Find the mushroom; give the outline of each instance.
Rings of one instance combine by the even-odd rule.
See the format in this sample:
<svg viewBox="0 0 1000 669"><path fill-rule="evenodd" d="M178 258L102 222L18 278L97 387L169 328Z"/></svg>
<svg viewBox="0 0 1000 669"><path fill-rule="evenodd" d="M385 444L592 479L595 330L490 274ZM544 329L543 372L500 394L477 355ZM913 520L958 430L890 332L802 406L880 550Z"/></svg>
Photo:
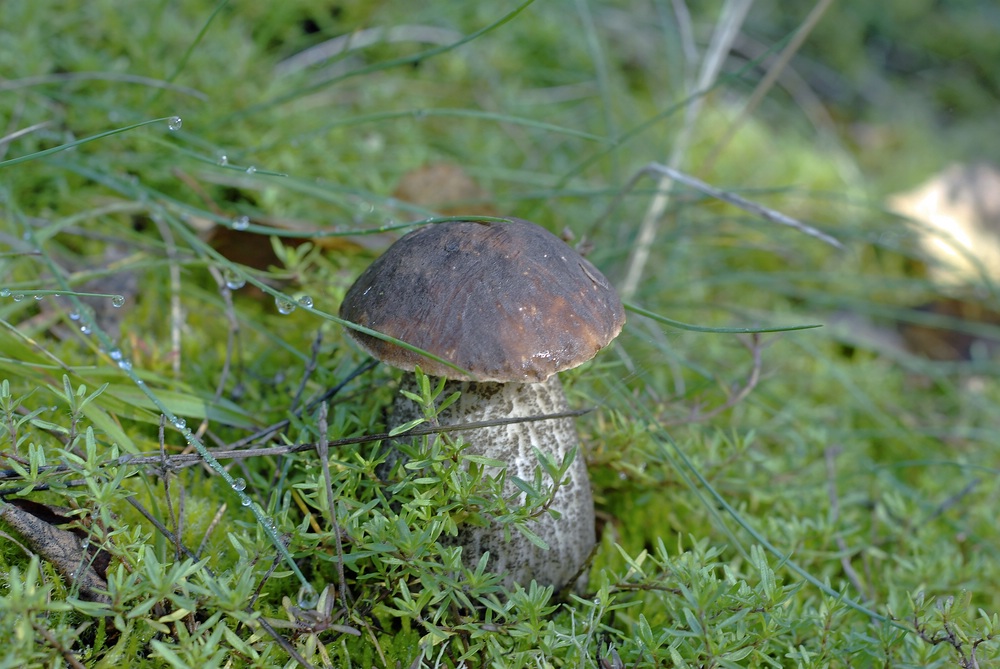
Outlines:
<svg viewBox="0 0 1000 669"><path fill-rule="evenodd" d="M412 371L418 364L427 375L447 378L444 395L460 391L461 397L438 416L439 423L447 425L566 412L567 404L557 373L588 361L620 333L626 319L619 296L600 271L557 237L532 222L510 218L507 222L457 221L425 226L401 238L363 272L347 293L339 311L342 318L413 345L464 370L467 374L381 339L351 329L349 333L367 353L394 367ZM537 583L562 588L580 571L595 543L594 507L588 475L572 419L566 417L477 428L463 433L470 453L506 462L505 497L524 497L510 477L532 482L538 463L536 448L558 464L574 448L579 449L565 479L556 490L551 507L561 518L542 513L529 526L550 548L542 549L518 532L506 533L500 524L491 520L488 527L462 525L457 540L467 564L474 565L486 551L490 552L489 570L502 575L504 585ZM421 409L401 392L394 403L390 429L422 416ZM402 382L402 389L416 390L412 376ZM542 469L545 487L556 484Z"/></svg>

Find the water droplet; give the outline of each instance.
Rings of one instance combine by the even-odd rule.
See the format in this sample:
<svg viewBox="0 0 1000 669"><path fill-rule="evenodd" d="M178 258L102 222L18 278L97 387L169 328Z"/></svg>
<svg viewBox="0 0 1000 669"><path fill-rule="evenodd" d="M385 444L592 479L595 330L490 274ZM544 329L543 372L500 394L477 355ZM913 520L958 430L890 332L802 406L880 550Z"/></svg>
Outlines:
<svg viewBox="0 0 1000 669"><path fill-rule="evenodd" d="M236 478L232 484L233 490L237 491L241 491L245 490L246 486L246 481L242 478Z"/></svg>
<svg viewBox="0 0 1000 669"><path fill-rule="evenodd" d="M231 290L237 290L243 287L246 283L246 279L237 271L231 268L225 268L223 271L223 277L226 287Z"/></svg>
<svg viewBox="0 0 1000 669"><path fill-rule="evenodd" d="M184 430L186 427L186 420L180 417L175 417L172 422L175 428L179 430Z"/></svg>
<svg viewBox="0 0 1000 669"><path fill-rule="evenodd" d="M276 307L279 313L286 316L296 310L296 305L291 301L281 297L277 297L275 300Z"/></svg>
<svg viewBox="0 0 1000 669"><path fill-rule="evenodd" d="M170 131L175 131L179 130L182 126L183 121L181 117L177 116L173 116L168 119L168 127Z"/></svg>
<svg viewBox="0 0 1000 669"><path fill-rule="evenodd" d="M233 220L232 225L232 229L240 231L247 230L250 224L250 220L249 216L244 215L238 217Z"/></svg>
<svg viewBox="0 0 1000 669"><path fill-rule="evenodd" d="M256 167L251 165L246 168L246 173L251 175L256 173L257 169Z"/></svg>
<svg viewBox="0 0 1000 669"><path fill-rule="evenodd" d="M82 549L86 550L90 545L90 540L88 537L84 537L86 538L81 539L80 544L81 549Z"/></svg>
<svg viewBox="0 0 1000 669"><path fill-rule="evenodd" d="M2 288L4 289L0 289L0 297L4 298L8 297L12 294L11 293L10 289L6 288Z"/></svg>
<svg viewBox="0 0 1000 669"><path fill-rule="evenodd" d="M91 334L92 330L90 326L86 324L80 326L80 332L85 335L87 335Z"/></svg>
<svg viewBox="0 0 1000 669"><path fill-rule="evenodd" d="M125 296L121 295L116 295L112 297L112 306L115 308L121 308L125 304L126 300Z"/></svg>
<svg viewBox="0 0 1000 669"><path fill-rule="evenodd" d="M120 361L123 359L123 355L120 349L116 348L110 350L108 354L111 359L115 361Z"/></svg>
<svg viewBox="0 0 1000 669"><path fill-rule="evenodd" d="M16 293L13 295L13 299L15 302L19 302L23 300L25 296L23 293Z"/></svg>
<svg viewBox="0 0 1000 669"><path fill-rule="evenodd" d="M136 379L135 383L140 386L144 386L145 385L145 381L141 379ZM129 370L131 367L131 363L126 361L125 362L124 364L127 364ZM124 366L123 369L125 369Z"/></svg>
<svg viewBox="0 0 1000 669"><path fill-rule="evenodd" d="M248 497L244 497L241 501L242 506L247 507L248 507L252 504L252 500Z"/></svg>
<svg viewBox="0 0 1000 669"><path fill-rule="evenodd" d="M314 587L308 584L300 588L297 594L297 603L300 608L305 609L312 609L318 604L319 597Z"/></svg>
<svg viewBox="0 0 1000 669"><path fill-rule="evenodd" d="M122 360L118 362L118 367L124 371L128 371L132 369L132 363L127 360ZM139 381L140 385L143 382Z"/></svg>
<svg viewBox="0 0 1000 669"><path fill-rule="evenodd" d="M37 301L41 301L42 300L44 296L40 294L34 294L33 297L33 299Z"/></svg>
<svg viewBox="0 0 1000 669"><path fill-rule="evenodd" d="M228 157L225 153L219 153L218 156L218 165L223 166L227 166L229 162Z"/></svg>
<svg viewBox="0 0 1000 669"><path fill-rule="evenodd" d="M305 295L298 298L298 303L302 306L308 308L313 308L314 302L311 296Z"/></svg>

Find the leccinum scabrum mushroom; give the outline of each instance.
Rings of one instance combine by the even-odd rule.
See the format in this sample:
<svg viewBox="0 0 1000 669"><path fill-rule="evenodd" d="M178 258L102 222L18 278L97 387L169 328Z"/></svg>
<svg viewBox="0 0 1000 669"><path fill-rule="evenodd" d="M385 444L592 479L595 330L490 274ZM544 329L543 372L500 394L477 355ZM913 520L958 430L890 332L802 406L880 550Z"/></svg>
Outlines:
<svg viewBox="0 0 1000 669"><path fill-rule="evenodd" d="M583 364L618 335L626 320L619 296L601 273L555 235L528 221L511 219L507 222L458 221L425 226L401 238L368 268L348 291L339 311L342 318L408 343L467 370L469 375L383 340L349 329L350 334L369 354L394 367L412 371L418 365L428 375L448 378L444 396L460 390L461 398L437 418L445 425L564 412L568 406L556 373ZM544 551L517 531L505 542L503 526L463 527L458 538L467 564L475 564L484 552L490 552L489 570L504 575L504 584L536 582L561 588L578 572L595 544L594 506L583 454L579 451L551 505L562 517L541 514L529 527L550 546ZM480 428L461 433L471 453L506 462L508 477L504 494L513 498L519 494L509 477L532 481L539 462L533 448L540 449L557 465L579 443L572 419L564 418ZM400 393L394 404L390 429L422 416L421 409ZM411 377L404 381L404 388L416 391ZM548 488L554 483L546 474L543 479Z"/></svg>

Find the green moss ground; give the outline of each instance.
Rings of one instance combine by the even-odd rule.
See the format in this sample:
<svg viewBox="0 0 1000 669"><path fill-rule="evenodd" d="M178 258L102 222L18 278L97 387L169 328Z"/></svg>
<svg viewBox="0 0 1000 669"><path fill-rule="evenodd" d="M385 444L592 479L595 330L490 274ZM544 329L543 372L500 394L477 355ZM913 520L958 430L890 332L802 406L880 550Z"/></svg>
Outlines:
<svg viewBox="0 0 1000 669"><path fill-rule="evenodd" d="M0 514L0 667L87 666L675 667L988 666L998 652L998 368L990 358L949 364L843 342L832 328L772 330L828 323L835 312L862 314L885 328L940 291L921 277L912 231L883 210L882 198L953 161L1000 157L1000 135L986 131L996 105L994 10L985 3L836 2L792 63L798 78L784 79L711 163L706 162L765 71L753 49L779 51L813 5L760 1L750 9L739 45L688 128L684 36L705 52L722 2L693 8L693 29L679 27L667 2L434 2L419 10L403 4L344 1L127 3L8 0L0 4L0 306ZM418 437L426 467L389 487L378 480L376 443L342 441L381 433L400 373L379 366L352 376L365 361L335 316L346 287L403 227L436 214L392 195L401 178L429 164L458 164L482 189L448 209L520 216L591 241L590 259L620 286L656 181L631 177L687 139L683 170L805 222L841 240L842 251L678 185L662 218L642 280L628 302L662 320L633 313L620 339L592 363L564 375L570 403L595 409L578 420L603 532L583 597L531 587L504 594L486 566L471 571L439 540L475 498L489 506L489 484L468 475L456 438ZM73 544L74 578L97 569L106 579L106 599L60 572L36 534L54 522L37 504L51 505L88 545ZM252 445L285 448L223 461L226 473L175 458L199 445L219 450L280 423ZM289 59L336 37L349 50L308 68ZM209 234L244 218L250 229L227 248ZM750 328L760 335L678 329L662 317L709 329ZM512 529L530 527L528 508L511 512Z"/></svg>

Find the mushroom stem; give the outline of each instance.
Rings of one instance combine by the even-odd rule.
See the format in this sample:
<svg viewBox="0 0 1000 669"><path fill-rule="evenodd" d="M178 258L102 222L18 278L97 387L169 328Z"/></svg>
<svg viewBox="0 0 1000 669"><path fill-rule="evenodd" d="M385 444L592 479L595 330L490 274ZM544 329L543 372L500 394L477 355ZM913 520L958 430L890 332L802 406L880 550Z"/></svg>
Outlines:
<svg viewBox="0 0 1000 669"><path fill-rule="evenodd" d="M540 465L534 449L541 450L557 465L574 447L578 450L563 482L557 489L550 507L562 516L558 521L546 512L532 520L529 529L545 541L549 549L541 549L519 532L511 531L505 541L505 527L492 519L487 527L461 526L455 542L463 547L463 558L467 565L475 565L486 551L490 554L488 570L503 575L504 586L511 587L516 583L527 585L531 580L560 589L579 572L595 544L595 517L589 478L572 418L562 418L534 422L512 423L470 430L461 434L468 446L467 452L505 462L508 471L503 495L524 504L524 495L510 480L515 477L531 482ZM533 416L567 411L568 407L562 387L555 374L543 383L483 383L450 380L445 384L444 397L459 390L461 397L438 416L439 423L445 425ZM422 416L421 408L400 393L395 401L390 429ZM408 374L402 389L418 392L414 378ZM543 469L543 484L547 490L556 483ZM578 589L586 586L586 577L575 583ZM487 474L496 475L501 470L494 468Z"/></svg>

